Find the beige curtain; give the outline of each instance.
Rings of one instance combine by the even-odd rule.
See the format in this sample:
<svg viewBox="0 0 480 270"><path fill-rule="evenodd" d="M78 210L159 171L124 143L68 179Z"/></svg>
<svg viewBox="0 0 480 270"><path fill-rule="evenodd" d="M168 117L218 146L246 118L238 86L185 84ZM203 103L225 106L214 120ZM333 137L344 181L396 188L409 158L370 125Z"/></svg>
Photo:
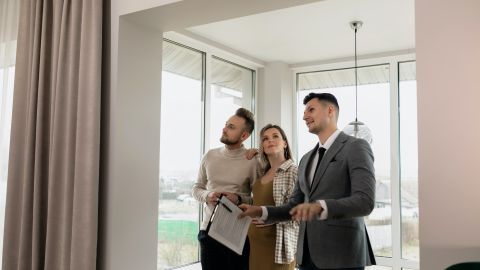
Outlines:
<svg viewBox="0 0 480 270"><path fill-rule="evenodd" d="M8 176L3 262L3 270L18 269L96 269L98 208L102 67L102 0L21 0L17 51Z"/></svg>

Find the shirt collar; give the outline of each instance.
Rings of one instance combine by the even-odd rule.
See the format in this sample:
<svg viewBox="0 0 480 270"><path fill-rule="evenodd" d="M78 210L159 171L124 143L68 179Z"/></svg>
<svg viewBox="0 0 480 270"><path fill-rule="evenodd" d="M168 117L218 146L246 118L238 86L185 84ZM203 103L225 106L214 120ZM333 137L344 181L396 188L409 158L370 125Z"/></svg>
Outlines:
<svg viewBox="0 0 480 270"><path fill-rule="evenodd" d="M289 169L294 163L292 159L289 159L285 161L280 165L279 170L281 170L285 171Z"/></svg>
<svg viewBox="0 0 480 270"><path fill-rule="evenodd" d="M334 142L338 136L340 134L341 130L337 129L326 141L322 146L322 144L319 139L319 148L323 147L324 148L327 150L329 149Z"/></svg>

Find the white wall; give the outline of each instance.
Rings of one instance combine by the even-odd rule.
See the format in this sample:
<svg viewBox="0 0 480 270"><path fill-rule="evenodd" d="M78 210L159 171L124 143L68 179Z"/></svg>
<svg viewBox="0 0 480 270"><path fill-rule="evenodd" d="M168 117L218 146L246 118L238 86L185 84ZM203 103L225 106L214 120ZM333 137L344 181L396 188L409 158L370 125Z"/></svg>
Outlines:
<svg viewBox="0 0 480 270"><path fill-rule="evenodd" d="M445 0L416 0L416 41L418 98L419 170L420 240L421 270L442 269L454 263L472 260L480 261L480 177L479 173L480 151L480 82L480 1L476 0L449 1Z"/></svg>
<svg viewBox="0 0 480 270"><path fill-rule="evenodd" d="M281 62L271 62L266 64L259 73L259 80L258 105L257 113L258 133L262 127L269 123L281 126L284 130L291 145L293 137L293 117L294 103L292 71L288 64Z"/></svg>
<svg viewBox="0 0 480 270"><path fill-rule="evenodd" d="M103 205L108 209L101 218L102 234L100 269L156 269L156 264L158 195L160 116L160 94L162 62L162 37L160 33L139 27L122 18L120 22L118 72L118 81L116 91L112 92L110 128L109 177ZM133 54L132 51L142 51L146 54Z"/></svg>

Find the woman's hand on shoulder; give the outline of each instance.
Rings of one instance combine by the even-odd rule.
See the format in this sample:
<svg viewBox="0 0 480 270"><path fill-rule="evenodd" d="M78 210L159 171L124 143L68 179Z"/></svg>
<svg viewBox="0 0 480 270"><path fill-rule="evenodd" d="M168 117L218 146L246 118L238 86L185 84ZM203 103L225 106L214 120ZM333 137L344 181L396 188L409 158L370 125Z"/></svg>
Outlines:
<svg viewBox="0 0 480 270"><path fill-rule="evenodd" d="M247 149L247 150L245 154L245 158L249 160L253 159L259 152L258 149L254 148L250 148L252 149Z"/></svg>

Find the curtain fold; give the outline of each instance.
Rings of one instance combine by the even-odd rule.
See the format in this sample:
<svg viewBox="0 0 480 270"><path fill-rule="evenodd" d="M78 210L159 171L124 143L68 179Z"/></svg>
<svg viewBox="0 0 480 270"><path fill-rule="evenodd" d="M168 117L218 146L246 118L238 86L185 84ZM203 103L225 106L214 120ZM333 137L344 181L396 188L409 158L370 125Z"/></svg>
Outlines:
<svg viewBox="0 0 480 270"><path fill-rule="evenodd" d="M98 207L102 70L102 29L103 0L41 0L33 1L21 0L20 5L20 14L10 147L4 244L3 257L3 269L95 269L97 252Z"/></svg>

